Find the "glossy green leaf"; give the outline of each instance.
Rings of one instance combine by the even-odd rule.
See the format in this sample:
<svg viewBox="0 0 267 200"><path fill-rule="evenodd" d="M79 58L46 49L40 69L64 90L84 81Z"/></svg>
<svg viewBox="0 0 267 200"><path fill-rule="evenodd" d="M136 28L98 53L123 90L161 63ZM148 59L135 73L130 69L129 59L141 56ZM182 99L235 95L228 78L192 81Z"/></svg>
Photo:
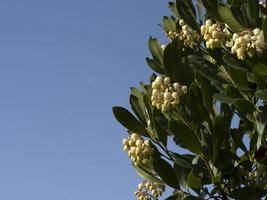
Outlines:
<svg viewBox="0 0 267 200"><path fill-rule="evenodd" d="M233 32L241 32L245 30L245 29L235 17L232 12L229 6L225 4L219 3L218 5L218 9L220 16L225 23L230 27Z"/></svg>
<svg viewBox="0 0 267 200"><path fill-rule="evenodd" d="M175 32L176 30L176 22L174 18L172 17L164 16L163 19L163 28L166 33L169 33L167 32L171 31Z"/></svg>
<svg viewBox="0 0 267 200"><path fill-rule="evenodd" d="M255 111L255 106L250 102L242 98L238 98L240 99L235 99L233 103L237 110L244 113L251 113Z"/></svg>
<svg viewBox="0 0 267 200"><path fill-rule="evenodd" d="M258 63L253 67L253 71L256 72L261 75L267 75L267 65L266 65L262 63Z"/></svg>
<svg viewBox="0 0 267 200"><path fill-rule="evenodd" d="M161 46L161 45L157 39L151 37L149 40L149 49L154 59L161 65L162 65L163 61L163 50Z"/></svg>
<svg viewBox="0 0 267 200"><path fill-rule="evenodd" d="M176 16L177 18L181 18L180 17L177 11L176 4L173 2L169 2L168 5L169 3L169 7L175 17Z"/></svg>
<svg viewBox="0 0 267 200"><path fill-rule="evenodd" d="M202 200L204 199L193 196L185 196L187 197L183 198L183 200Z"/></svg>
<svg viewBox="0 0 267 200"><path fill-rule="evenodd" d="M191 0L186 1L180 0L176 0L176 7L179 14L182 19L193 29L199 32L200 32L200 30L198 22L197 22L195 14L194 7L192 7Z"/></svg>
<svg viewBox="0 0 267 200"><path fill-rule="evenodd" d="M142 134L147 134L147 130L145 128L130 112L126 109L122 107L115 106L114 108L113 106L113 113L118 122L119 122L126 128L130 131L135 133Z"/></svg>
<svg viewBox="0 0 267 200"><path fill-rule="evenodd" d="M228 96L227 96L223 94L214 94L213 96L214 98L222 103L227 103L232 104L233 103L235 98Z"/></svg>
<svg viewBox="0 0 267 200"><path fill-rule="evenodd" d="M212 142L213 148L213 161L216 158L219 152L219 151L222 147L224 142L228 140L229 139L229 135L230 119L229 119L225 116L217 115L214 120L214 124L212 132L212 138L213 144Z"/></svg>
<svg viewBox="0 0 267 200"><path fill-rule="evenodd" d="M155 171L164 182L165 183L169 186L176 189L179 189L179 183L175 173L172 167L169 163L157 156L153 157L153 167Z"/></svg>
<svg viewBox="0 0 267 200"><path fill-rule="evenodd" d="M170 121L169 124L169 128L173 134L175 139L175 140L179 141L179 142L182 147L187 149L194 153L199 154L202 152L201 144L200 143L197 136L196 135L192 129L187 126L181 121Z"/></svg>
<svg viewBox="0 0 267 200"><path fill-rule="evenodd" d="M201 178L197 176L191 171L188 176L187 179L187 183L189 187L196 189L201 187Z"/></svg>
<svg viewBox="0 0 267 200"><path fill-rule="evenodd" d="M247 186L248 187L238 188L237 188L232 191L229 196L232 198L239 200L244 200L242 199L251 200L257 200L264 196L264 194L265 192L257 188L255 188Z"/></svg>
<svg viewBox="0 0 267 200"><path fill-rule="evenodd" d="M164 74L164 70L163 70L158 62L153 59L151 59L147 57L146 60L146 61L148 65L152 70L161 74Z"/></svg>
<svg viewBox="0 0 267 200"><path fill-rule="evenodd" d="M129 99L131 107L134 112L140 121L144 124L146 124L146 116L144 104L140 101L143 99L139 99L135 96L133 95L130 95L130 99Z"/></svg>
<svg viewBox="0 0 267 200"><path fill-rule="evenodd" d="M264 39L267 44L267 18L266 16L263 20L263 24L262 27L263 25Z"/></svg>
<svg viewBox="0 0 267 200"><path fill-rule="evenodd" d="M267 90L259 90L255 93L256 97L257 97L265 101L267 101Z"/></svg>
<svg viewBox="0 0 267 200"><path fill-rule="evenodd" d="M214 19L221 20L219 13L218 15L218 10L217 1L215 0L201 0L205 7L207 11L207 15L209 15L213 17Z"/></svg>
<svg viewBox="0 0 267 200"><path fill-rule="evenodd" d="M247 0L247 2L249 14L250 15L249 18L250 19L252 24L253 24L253 27L258 27L260 19L259 16L259 0Z"/></svg>
<svg viewBox="0 0 267 200"><path fill-rule="evenodd" d="M180 42L179 38L176 38L175 40L168 44L164 51L163 60L164 64L164 68L166 75L170 77L172 81L176 82L177 81L182 84L181 80L184 73L182 71L181 59L182 47L181 40Z"/></svg>
<svg viewBox="0 0 267 200"><path fill-rule="evenodd" d="M246 74L246 72L241 71L234 68L229 68L229 70L228 71L231 78L238 87L243 88L247 88L248 86L248 82Z"/></svg>

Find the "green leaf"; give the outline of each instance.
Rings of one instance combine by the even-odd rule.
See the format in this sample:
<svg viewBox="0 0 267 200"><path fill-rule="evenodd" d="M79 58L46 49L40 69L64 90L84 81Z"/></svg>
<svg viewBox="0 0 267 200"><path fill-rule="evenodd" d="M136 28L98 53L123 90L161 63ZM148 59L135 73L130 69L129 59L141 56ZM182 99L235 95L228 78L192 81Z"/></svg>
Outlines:
<svg viewBox="0 0 267 200"><path fill-rule="evenodd" d="M160 64L156 63L158 62L153 59L151 59L147 57L146 60L147 63L150 68L156 72L161 73L159 74L164 74L164 70L161 68Z"/></svg>
<svg viewBox="0 0 267 200"><path fill-rule="evenodd" d="M187 179L187 183L189 187L196 189L201 187L201 181L200 177L197 176L191 171L188 176Z"/></svg>
<svg viewBox="0 0 267 200"><path fill-rule="evenodd" d="M184 148L185 148L194 153L199 154L202 152L201 144L200 143L194 131L187 126L181 121L170 121L169 124L169 128L173 134L175 139L175 140L179 141L180 145Z"/></svg>
<svg viewBox="0 0 267 200"><path fill-rule="evenodd" d="M118 122L120 123L126 128L130 131L136 133L144 135L147 135L147 131L143 125L127 110L125 108L117 106L116 106L114 107L113 108L113 113Z"/></svg>
<svg viewBox="0 0 267 200"><path fill-rule="evenodd" d="M167 120L165 120L163 115L162 115L160 111L155 108L154 108L152 112L153 114L153 118L152 118L155 129L155 132L157 136L157 139L165 146L167 146L167 139L168 133L164 126L167 126Z"/></svg>
<svg viewBox="0 0 267 200"><path fill-rule="evenodd" d="M157 39L150 37L149 42L149 49L154 59L161 65L163 64L163 50L161 46L161 45Z"/></svg>
<svg viewBox="0 0 267 200"><path fill-rule="evenodd" d="M167 46L164 51L163 60L164 64L164 68L166 75L170 77L172 81L177 82L184 85L188 85L188 82L192 81L192 70L187 68L186 67L185 65L181 63L182 46L181 42L177 36L176 39L169 44Z"/></svg>
<svg viewBox="0 0 267 200"><path fill-rule="evenodd" d="M169 163L162 159L158 156L154 156L153 159L153 167L155 171L164 182L165 183L169 186L176 189L179 189L179 183L175 173L172 167Z"/></svg>
<svg viewBox="0 0 267 200"><path fill-rule="evenodd" d="M246 88L248 87L248 83L247 79L246 72L241 71L233 68L229 68L229 70L228 70L231 77L231 78L238 87L242 88Z"/></svg>
<svg viewBox="0 0 267 200"><path fill-rule="evenodd" d="M237 89L231 85L227 85L225 91L227 96L234 98L242 98L243 97L240 93L238 89Z"/></svg>
<svg viewBox="0 0 267 200"><path fill-rule="evenodd" d="M240 99L235 99L233 103L237 110L244 113L251 113L255 111L255 109L254 105L250 102L242 98L238 98Z"/></svg>
<svg viewBox="0 0 267 200"><path fill-rule="evenodd" d="M193 196L186 196L186 197L182 199L184 200L203 200L203 199Z"/></svg>
<svg viewBox="0 0 267 200"><path fill-rule="evenodd" d="M198 74L196 74L196 76L197 82L199 86L202 93L203 98L203 102L207 110L211 113L213 112L213 99L212 97L213 89L211 84L210 81L209 81Z"/></svg>
<svg viewBox="0 0 267 200"><path fill-rule="evenodd" d="M244 200L242 199L251 200L255 200L259 199L264 196L264 191L257 188L252 188L254 187L246 186L248 187L238 188L237 188L232 191L229 196L232 198L239 200Z"/></svg>
<svg viewBox="0 0 267 200"><path fill-rule="evenodd" d="M253 68L253 71L256 72L261 75L267 75L267 66L265 64L261 63L257 63Z"/></svg>
<svg viewBox="0 0 267 200"><path fill-rule="evenodd" d="M257 90L255 94L256 96L256 97L261 99L265 101L267 101L267 90L258 90L258 92Z"/></svg>
<svg viewBox="0 0 267 200"><path fill-rule="evenodd" d="M250 19L254 27L258 27L260 18L259 17L259 0L247 0L249 15L250 15L249 19Z"/></svg>
<svg viewBox="0 0 267 200"><path fill-rule="evenodd" d="M241 148L244 152L247 152L247 149L245 145L242 140L242 138L243 140L242 135L238 129L231 129L231 130L230 132L235 144L236 144L236 146Z"/></svg>
<svg viewBox="0 0 267 200"><path fill-rule="evenodd" d="M174 15L175 16L178 18L180 18L180 17L178 13L176 8L176 4L173 2L169 2L168 5L169 3L169 7L172 12Z"/></svg>
<svg viewBox="0 0 267 200"><path fill-rule="evenodd" d="M223 57L223 59L225 63L228 67L234 68L241 71L245 71L246 72L251 71L251 70L247 65L240 61L235 59L232 55L225 54Z"/></svg>
<svg viewBox="0 0 267 200"><path fill-rule="evenodd" d="M213 0L201 0L205 7L207 11L207 14L212 16L214 19L221 20L220 15L219 17L218 10L217 1Z"/></svg>
<svg viewBox="0 0 267 200"><path fill-rule="evenodd" d="M176 30L176 22L174 18L172 17L164 16L163 19L163 28L166 33L169 33L167 32L171 31L175 32Z"/></svg>
<svg viewBox="0 0 267 200"><path fill-rule="evenodd" d="M222 116L218 115L219 116L216 116L214 120L214 124L212 134L212 138L213 144L212 142L213 148L213 161L216 158L224 142L228 140L229 136L230 121L226 116Z"/></svg>
<svg viewBox="0 0 267 200"><path fill-rule="evenodd" d="M267 17L264 17L263 23L262 27L263 25L264 39L267 44Z"/></svg>
<svg viewBox="0 0 267 200"><path fill-rule="evenodd" d="M219 3L218 5L218 9L220 16L225 23L230 27L233 32L241 32L245 30L245 29L239 22L235 17L232 12L229 6L225 4Z"/></svg>
<svg viewBox="0 0 267 200"><path fill-rule="evenodd" d="M232 104L233 103L235 98L228 96L227 96L223 94L214 94L213 96L214 98L222 103L227 103Z"/></svg>
<svg viewBox="0 0 267 200"><path fill-rule="evenodd" d="M142 123L145 124L147 123L146 116L145 109L144 105L142 101L142 98L140 99L133 95L130 95L130 99L129 99L131 107L135 114Z"/></svg>
<svg viewBox="0 0 267 200"><path fill-rule="evenodd" d="M193 29L199 32L200 32L199 24L197 22L195 14L194 6L192 6L192 4L191 0L186 1L180 0L176 0L176 7L178 12L181 17L186 23L187 24Z"/></svg>
<svg viewBox="0 0 267 200"><path fill-rule="evenodd" d="M143 179L152 181L161 182L161 180L156 177L156 175L151 172L147 170L142 168L143 167L136 166L132 164L132 165L135 169L138 175L143 178Z"/></svg>

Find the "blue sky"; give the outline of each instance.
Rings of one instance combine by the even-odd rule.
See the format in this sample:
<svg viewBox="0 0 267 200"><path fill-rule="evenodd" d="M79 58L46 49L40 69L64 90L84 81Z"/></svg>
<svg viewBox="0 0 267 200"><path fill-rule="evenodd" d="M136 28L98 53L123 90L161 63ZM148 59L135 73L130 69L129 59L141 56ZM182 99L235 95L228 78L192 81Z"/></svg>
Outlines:
<svg viewBox="0 0 267 200"><path fill-rule="evenodd" d="M145 64L145 57L149 55L147 44L149 34L162 38L163 34L157 24L161 22L162 16L168 14L167 2L150 0L143 1L107 0L97 1L83 0L0 0L0 138L0 199L9 200L63 200L114 199L118 200L133 199L132 195L137 185L140 180L130 165L128 158L122 151L121 141L126 135L125 131L113 118L111 111L112 105L121 105L128 107L129 86L137 86L140 80L147 81L151 72Z"/></svg>

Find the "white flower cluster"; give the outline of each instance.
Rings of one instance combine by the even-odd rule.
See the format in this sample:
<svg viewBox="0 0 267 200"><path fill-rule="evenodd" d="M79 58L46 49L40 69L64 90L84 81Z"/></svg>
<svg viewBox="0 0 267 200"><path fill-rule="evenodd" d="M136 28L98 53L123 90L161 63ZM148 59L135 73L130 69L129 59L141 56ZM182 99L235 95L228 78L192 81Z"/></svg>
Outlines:
<svg viewBox="0 0 267 200"><path fill-rule="evenodd" d="M180 40L183 41L185 47L186 46L193 48L196 43L199 39L199 36L196 31L192 30L184 21L184 20L180 19L182 20L179 20L179 25L180 25L182 29L180 33L178 35Z"/></svg>
<svg viewBox="0 0 267 200"><path fill-rule="evenodd" d="M266 8L267 6L266 0L259 0L259 4L264 7Z"/></svg>
<svg viewBox="0 0 267 200"><path fill-rule="evenodd" d="M148 181L144 181L138 185L138 189L135 193L135 197L136 196L138 200L149 200L151 196L154 199L158 199L158 197L162 195L162 194L165 190L165 185L156 182Z"/></svg>
<svg viewBox="0 0 267 200"><path fill-rule="evenodd" d="M227 28L226 26L221 23L215 22L217 23L212 23L212 19L211 21L210 19L206 21L205 25L202 25L201 28L201 34L202 34L204 39L206 42L206 47L211 49L220 48L222 44L224 44L231 35L231 34Z"/></svg>
<svg viewBox="0 0 267 200"><path fill-rule="evenodd" d="M123 151L127 152L129 157L132 161L135 166L146 165L151 161L151 156L153 152L153 150L151 146L150 145L149 140L143 140L143 138L137 134L133 133L127 138L123 139Z"/></svg>
<svg viewBox="0 0 267 200"><path fill-rule="evenodd" d="M164 112L168 111L171 107L179 103L180 101L180 96L181 96L187 93L187 87L185 86L180 85L179 83L175 83L171 84L170 82L170 78L168 77L158 76L152 83L152 94L151 98L152 106L154 106L158 109Z"/></svg>
<svg viewBox="0 0 267 200"><path fill-rule="evenodd" d="M180 35L176 32L174 31L169 31L167 34L168 37L172 40L173 40Z"/></svg>
<svg viewBox="0 0 267 200"><path fill-rule="evenodd" d="M234 33L233 35L232 42L233 44L231 50L232 54L236 54L238 58L239 59L244 60L247 54L250 57L254 56L256 52L257 56L261 56L263 52L267 47L267 46L264 40L264 35L263 31L257 28L252 31L246 31L239 33Z"/></svg>
<svg viewBox="0 0 267 200"><path fill-rule="evenodd" d="M248 179L248 183L251 185L263 187L266 187L267 189L267 172L265 171L259 170L255 170L257 171L251 172L249 173L247 179Z"/></svg>

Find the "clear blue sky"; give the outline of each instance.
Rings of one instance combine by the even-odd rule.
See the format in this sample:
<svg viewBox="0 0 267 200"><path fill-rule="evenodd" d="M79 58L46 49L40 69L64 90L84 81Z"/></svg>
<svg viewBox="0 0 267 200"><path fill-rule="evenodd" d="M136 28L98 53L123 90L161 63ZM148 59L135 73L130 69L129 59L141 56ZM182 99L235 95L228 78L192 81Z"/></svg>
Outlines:
<svg viewBox="0 0 267 200"><path fill-rule="evenodd" d="M112 105L119 105L128 106L129 87L135 85L141 80L147 81L151 71L146 67L145 58L149 53L147 47L147 42L149 35L163 37L162 32L157 24L161 22L162 16L169 13L166 1L142 0L133 1L121 0L105 0L99 1L83 0L0 0L0 199L7 200L101 200L112 199L120 200L133 199L132 195L140 179L139 179L130 165L127 156L122 151L121 141L126 135L125 131L113 118L111 111Z"/></svg>

